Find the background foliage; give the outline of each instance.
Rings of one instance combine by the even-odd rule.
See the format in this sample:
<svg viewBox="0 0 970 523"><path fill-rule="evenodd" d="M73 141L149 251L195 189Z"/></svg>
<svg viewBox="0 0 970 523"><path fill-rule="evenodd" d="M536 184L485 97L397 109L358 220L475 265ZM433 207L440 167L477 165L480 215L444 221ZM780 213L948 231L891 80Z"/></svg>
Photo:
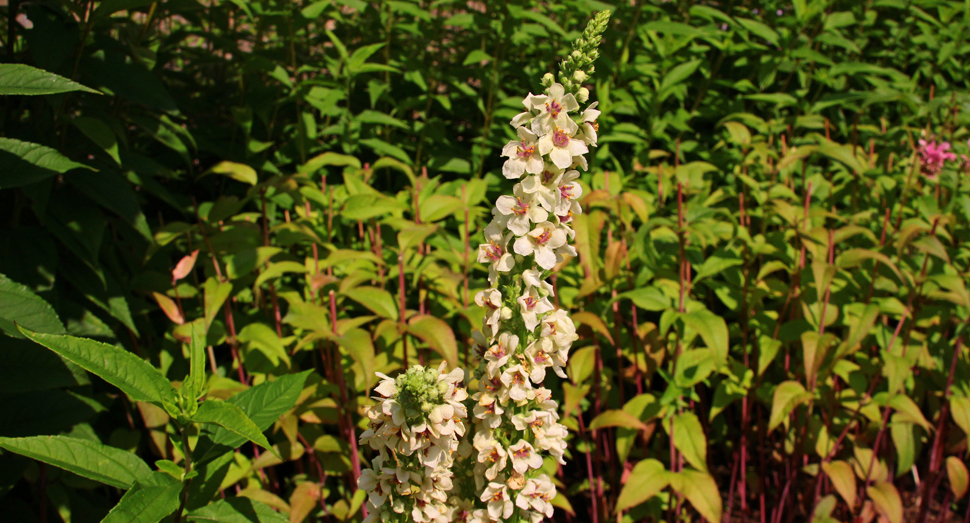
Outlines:
<svg viewBox="0 0 970 523"><path fill-rule="evenodd" d="M600 146L583 178L586 214L575 219L580 258L557 273L558 300L583 327L559 398L573 432L568 466L549 469L559 482L557 521L647 520L900 521L960 520L966 510L970 367L965 341L970 302L967 286L970 197L963 160L951 161L935 181L924 176L915 159L922 132L965 152L970 120L967 67L970 4L950 1L638 2L311 1L153 2L138 0L7 2L2 40L5 63L33 65L81 85L54 82L17 66L0 65L3 100L0 151L0 329L0 513L12 521L101 521L119 501L141 507L128 521L361 520L353 478L369 452L357 452L355 435L377 371L395 374L408 361L469 363L468 340L483 314L473 301L487 274L473 259L492 202L505 188L498 151L512 135L507 124L544 72L552 72L593 11L614 10L590 87L600 106ZM119 348L118 362L148 362L179 390L138 395L68 349L93 345L43 335L83 337ZM191 411L196 398L166 408L164 401L203 389L209 404L228 399L268 437L262 450L258 430L247 438ZM110 455L124 465L100 478L77 461L88 452ZM186 443L194 450L195 478L182 455Z"/></svg>

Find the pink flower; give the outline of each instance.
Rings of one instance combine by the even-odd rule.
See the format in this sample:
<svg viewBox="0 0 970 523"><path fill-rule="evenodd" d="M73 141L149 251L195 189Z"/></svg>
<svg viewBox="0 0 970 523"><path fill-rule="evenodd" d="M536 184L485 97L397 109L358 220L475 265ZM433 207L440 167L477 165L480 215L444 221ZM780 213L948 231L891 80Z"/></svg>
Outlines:
<svg viewBox="0 0 970 523"><path fill-rule="evenodd" d="M946 161L952 161L957 159L955 153L948 152L951 146L949 142L941 142L938 146L934 140L929 142L920 138L918 152L920 156L922 173L932 180L935 180L941 171Z"/></svg>
<svg viewBox="0 0 970 523"><path fill-rule="evenodd" d="M960 169L963 174L970 174L970 158L966 155L961 155L962 163ZM968 147L970 147L970 140L968 140Z"/></svg>

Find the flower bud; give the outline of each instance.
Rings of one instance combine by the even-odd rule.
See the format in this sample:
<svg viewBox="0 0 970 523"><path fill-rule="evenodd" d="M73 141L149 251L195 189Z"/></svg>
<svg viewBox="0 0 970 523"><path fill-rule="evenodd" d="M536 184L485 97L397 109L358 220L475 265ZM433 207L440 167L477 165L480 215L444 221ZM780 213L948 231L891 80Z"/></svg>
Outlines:
<svg viewBox="0 0 970 523"><path fill-rule="evenodd" d="M544 87L548 87L555 83L555 78L553 74L551 73L546 73L542 78L541 83Z"/></svg>
<svg viewBox="0 0 970 523"><path fill-rule="evenodd" d="M583 82L588 78L587 74L583 71L582 70L578 70L573 73L573 77L576 82Z"/></svg>
<svg viewBox="0 0 970 523"><path fill-rule="evenodd" d="M576 95L577 100L581 103L585 103L589 97L589 90L584 87L579 89Z"/></svg>
<svg viewBox="0 0 970 523"><path fill-rule="evenodd" d="M582 58L582 52L578 50L573 50L570 56L574 59L578 60Z"/></svg>

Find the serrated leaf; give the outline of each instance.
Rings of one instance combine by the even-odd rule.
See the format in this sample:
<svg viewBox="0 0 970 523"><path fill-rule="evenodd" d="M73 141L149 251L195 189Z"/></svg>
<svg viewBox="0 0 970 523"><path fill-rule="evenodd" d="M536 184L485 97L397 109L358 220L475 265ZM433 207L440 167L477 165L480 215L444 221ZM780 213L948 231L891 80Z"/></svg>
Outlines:
<svg viewBox="0 0 970 523"><path fill-rule="evenodd" d="M179 504L179 495L182 489L182 483L176 480L169 475L161 472L155 472L147 479L136 483L132 488L128 490L119 502L100 523L157 523L177 509Z"/></svg>
<svg viewBox="0 0 970 523"><path fill-rule="evenodd" d="M56 150L39 144L22 141L10 138L0 138L0 189L4 189L28 185L77 168L93 169L83 164L72 161Z"/></svg>
<svg viewBox="0 0 970 523"><path fill-rule="evenodd" d="M23 64L0 64L0 95L45 95L76 91L82 91L97 94L102 94L97 91L50 72Z"/></svg>
<svg viewBox="0 0 970 523"><path fill-rule="evenodd" d="M186 517L190 521L206 523L288 523L288 519L267 505L258 501L244 497L230 497L216 502L188 513Z"/></svg>
<svg viewBox="0 0 970 523"><path fill-rule="evenodd" d="M44 300L32 292L25 286L11 280L0 273L0 327L6 334L18 338L22 337L15 327L15 323L37 332L42 332L52 334L66 334L65 329L53 308Z"/></svg>
<svg viewBox="0 0 970 523"><path fill-rule="evenodd" d="M109 485L124 489L131 488L136 481L151 474L151 470L143 460L133 453L84 439L80 439L64 436L37 436L21 438L0 438L0 448L35 459L84 477Z"/></svg>
<svg viewBox="0 0 970 523"><path fill-rule="evenodd" d="M617 499L615 510L619 512L640 504L661 492L668 484L668 474L663 464L655 459L645 459L636 464L630 474Z"/></svg>
<svg viewBox="0 0 970 523"><path fill-rule="evenodd" d="M45 334L30 331L21 327L20 332L38 344L44 346L117 387L130 396L134 401L145 401L157 404L176 403L176 393L171 384L161 373L146 361L129 352L114 346L83 338Z"/></svg>
<svg viewBox="0 0 970 523"><path fill-rule="evenodd" d="M268 450L272 450L268 440L252 419L251 420L239 406L218 399L209 399L200 404L197 411L191 418L196 423L212 424L217 425L237 435L255 443Z"/></svg>
<svg viewBox="0 0 970 523"><path fill-rule="evenodd" d="M429 315L417 315L408 320L408 332L426 343L429 347L440 355L448 362L449 368L453 369L458 366L458 354L456 338L453 331L449 325L439 318Z"/></svg>

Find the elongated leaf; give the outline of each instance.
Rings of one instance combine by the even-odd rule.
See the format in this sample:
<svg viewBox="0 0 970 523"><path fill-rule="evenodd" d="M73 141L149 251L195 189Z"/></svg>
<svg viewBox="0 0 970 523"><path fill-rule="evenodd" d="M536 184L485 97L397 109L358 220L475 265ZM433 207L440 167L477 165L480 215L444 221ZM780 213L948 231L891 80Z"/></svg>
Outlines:
<svg viewBox="0 0 970 523"><path fill-rule="evenodd" d="M0 95L45 95L76 91L80 91L101 94L97 91L50 72L23 64L0 64Z"/></svg>
<svg viewBox="0 0 970 523"><path fill-rule="evenodd" d="M868 488L867 493L877 511L891 523L902 523L903 519L903 510L902 501L897 490L893 484L885 481L881 481Z"/></svg>
<svg viewBox="0 0 970 523"><path fill-rule="evenodd" d="M115 507L107 515L101 523L157 523L177 509L179 504L179 495L183 485L167 473L155 472L146 481L140 481L126 493Z"/></svg>
<svg viewBox="0 0 970 523"><path fill-rule="evenodd" d="M448 362L450 368L456 368L458 364L458 355L456 338L450 326L442 320L430 315L416 315L409 320L408 329L409 333L425 342L429 347L440 355Z"/></svg>
<svg viewBox="0 0 970 523"><path fill-rule="evenodd" d="M182 385L182 393L184 397L191 399L195 399L199 397L205 383L206 357L206 330L203 318L199 318L189 324L191 333L190 337L189 350L190 373Z"/></svg>
<svg viewBox="0 0 970 523"><path fill-rule="evenodd" d="M145 401L157 404L169 403L174 404L177 396L170 382L156 369L146 361L120 348L88 339L31 332L21 327L19 331L35 342L44 346L117 387L127 394L135 401Z"/></svg>
<svg viewBox="0 0 970 523"><path fill-rule="evenodd" d="M220 174L229 178L246 183L250 185L256 185L258 178L257 172L251 167L247 165L228 161L223 161L208 170L205 174L213 173L214 174Z"/></svg>
<svg viewBox="0 0 970 523"><path fill-rule="evenodd" d="M244 497L232 497L223 500L219 500L209 505L190 512L187 516L187 520L205 523L289 523L288 519L265 504L255 500Z"/></svg>
<svg viewBox="0 0 970 523"><path fill-rule="evenodd" d="M970 437L970 398L959 396L951 396L950 401L951 415L954 421L963 431L966 436Z"/></svg>
<svg viewBox="0 0 970 523"><path fill-rule="evenodd" d="M690 412L685 412L673 418L673 436L675 446L690 464L703 472L707 472L707 443L704 431L696 415ZM668 424L668 433L670 428Z"/></svg>
<svg viewBox="0 0 970 523"><path fill-rule="evenodd" d="M123 489L131 488L136 481L151 474L151 469L134 453L90 441L64 436L37 436L22 438L0 438L0 448L38 460L93 480Z"/></svg>
<svg viewBox="0 0 970 523"><path fill-rule="evenodd" d="M346 291L345 295L381 317L397 321L399 317L398 310L393 297L387 291L375 287L361 286Z"/></svg>
<svg viewBox="0 0 970 523"><path fill-rule="evenodd" d="M827 462L822 463L822 469L831 481L835 489L842 497L850 507L854 507L856 499L856 477L851 466L847 462L840 460Z"/></svg>
<svg viewBox="0 0 970 523"><path fill-rule="evenodd" d="M661 492L668 484L667 472L663 464L655 459L646 459L637 463L622 489L614 509L618 512L635 506L646 501Z"/></svg>
<svg viewBox="0 0 970 523"><path fill-rule="evenodd" d="M678 473L668 473L671 487L686 498L697 511L709 522L721 522L722 502L717 485L713 477L706 473L690 469L685 469Z"/></svg>
<svg viewBox="0 0 970 523"><path fill-rule="evenodd" d="M671 301L659 288L652 286L648 287L639 288L619 294L617 298L629 298L636 306L649 311L663 311L671 307Z"/></svg>
<svg viewBox="0 0 970 523"><path fill-rule="evenodd" d="M244 438L272 451L269 443L265 436L252 419L249 418L241 408L233 404L221 400L211 399L200 404L196 413L192 417L193 422L218 425L236 435Z"/></svg>
<svg viewBox="0 0 970 523"><path fill-rule="evenodd" d="M9 335L18 338L22 337L15 327L14 322L34 331L52 334L66 334L65 328L52 307L45 301L32 292L25 286L11 280L0 273L0 328Z"/></svg>
<svg viewBox="0 0 970 523"><path fill-rule="evenodd" d="M686 325L698 333L708 347L713 351L717 365L721 367L727 363L729 335L725 320L706 309L699 309L681 316Z"/></svg>
<svg viewBox="0 0 970 523"><path fill-rule="evenodd" d="M631 414L622 410L607 410L595 417L590 423L588 429L595 430L612 427L622 427L640 430L647 430L647 425Z"/></svg>
<svg viewBox="0 0 970 523"><path fill-rule="evenodd" d="M88 166L72 161L56 150L42 145L9 138L0 138L0 189L24 186L77 168L92 169Z"/></svg>
<svg viewBox="0 0 970 523"><path fill-rule="evenodd" d="M615 343L609 329L605 323L599 316L592 312L586 311L571 314L571 319L576 323L586 325L592 329L595 332L601 335L609 341L612 346Z"/></svg>
<svg viewBox="0 0 970 523"><path fill-rule="evenodd" d="M812 398L812 394L806 391L804 387L801 383L794 381L786 381L777 386L774 393L768 431L772 431L781 424L796 407L802 403L806 402Z"/></svg>
<svg viewBox="0 0 970 523"><path fill-rule="evenodd" d="M266 430L282 415L293 408L298 399L308 375L314 371L309 370L296 374L290 374L259 384L229 398L227 402L238 407L250 418L260 431ZM224 428L216 426L211 430L207 429L196 448L196 452L200 460L217 456L224 452L235 448L244 443L246 438Z"/></svg>
<svg viewBox="0 0 970 523"><path fill-rule="evenodd" d="M967 492L970 481L966 464L959 458L955 456L949 456L946 461L947 473L951 489L954 494L954 499L958 500L962 498Z"/></svg>

